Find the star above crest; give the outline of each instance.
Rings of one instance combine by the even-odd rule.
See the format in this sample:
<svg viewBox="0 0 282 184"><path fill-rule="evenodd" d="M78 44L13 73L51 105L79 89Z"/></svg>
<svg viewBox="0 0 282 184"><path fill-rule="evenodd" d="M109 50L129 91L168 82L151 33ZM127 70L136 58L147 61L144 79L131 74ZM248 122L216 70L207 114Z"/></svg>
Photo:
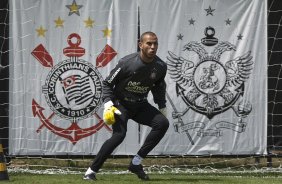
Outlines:
<svg viewBox="0 0 282 184"><path fill-rule="evenodd" d="M240 34L237 36L238 40L242 40L243 36L244 35Z"/></svg>
<svg viewBox="0 0 282 184"><path fill-rule="evenodd" d="M108 26L106 29L102 30L104 34L104 37L110 37L111 35L112 30L110 29L108 29Z"/></svg>
<svg viewBox="0 0 282 184"><path fill-rule="evenodd" d="M192 17L190 20L187 21L189 21L189 25L194 25L195 21Z"/></svg>
<svg viewBox="0 0 282 184"><path fill-rule="evenodd" d="M183 35L181 33L177 35L178 40L182 40L183 39Z"/></svg>
<svg viewBox="0 0 282 184"><path fill-rule="evenodd" d="M210 15L213 16L213 11L214 13L215 9L212 9L210 5L209 8L204 10L207 12L206 16Z"/></svg>
<svg viewBox="0 0 282 184"><path fill-rule="evenodd" d="M89 27L93 28L94 20L92 20L89 16L87 20L84 20L85 26L86 28Z"/></svg>
<svg viewBox="0 0 282 184"><path fill-rule="evenodd" d="M69 15L69 16L75 13L75 15L76 13L79 17L80 15L79 9L83 7L82 5L77 5L76 1L74 0L73 1L71 5L66 5L66 7L70 10Z"/></svg>
<svg viewBox="0 0 282 184"><path fill-rule="evenodd" d="M47 29L44 29L41 25L37 30L36 28L37 36L40 37L40 36L45 37L45 32L46 34Z"/></svg>
<svg viewBox="0 0 282 184"><path fill-rule="evenodd" d="M64 20L63 20L59 17L55 20L54 21L56 25L56 28L61 27L63 27Z"/></svg>
<svg viewBox="0 0 282 184"><path fill-rule="evenodd" d="M231 25L231 20L228 18L226 21L225 19L226 25Z"/></svg>

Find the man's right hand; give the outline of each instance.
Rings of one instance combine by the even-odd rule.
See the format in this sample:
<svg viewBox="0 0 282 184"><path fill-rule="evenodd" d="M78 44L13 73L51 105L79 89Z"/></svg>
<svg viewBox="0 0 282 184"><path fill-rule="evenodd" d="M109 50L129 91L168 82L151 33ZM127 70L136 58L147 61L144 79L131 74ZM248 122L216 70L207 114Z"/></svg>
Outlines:
<svg viewBox="0 0 282 184"><path fill-rule="evenodd" d="M112 105L114 105L112 101L109 101L104 104L103 120L107 125L111 125L115 123L115 114L120 115L121 115L121 113L117 108Z"/></svg>

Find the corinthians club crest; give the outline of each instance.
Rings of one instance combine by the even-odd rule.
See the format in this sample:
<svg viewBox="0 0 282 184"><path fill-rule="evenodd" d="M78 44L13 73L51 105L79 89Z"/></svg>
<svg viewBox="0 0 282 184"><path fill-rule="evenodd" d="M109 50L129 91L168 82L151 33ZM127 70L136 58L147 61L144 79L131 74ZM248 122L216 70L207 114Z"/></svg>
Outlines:
<svg viewBox="0 0 282 184"><path fill-rule="evenodd" d="M218 42L218 39L214 37L215 31L213 27L207 27L205 31L206 38L205 36L200 43L196 41L192 41L184 45L183 51L191 51L196 53L199 59L194 61L186 59L181 56L179 56L168 50L168 71L171 77L176 83L176 93L180 96L187 106L185 113L190 109L202 114L211 119L218 114L222 113L231 108L235 111L236 115L240 117L248 115L251 111L251 103L241 101L236 109L234 105L244 93L244 83L248 80L253 68L253 63L251 54L251 50L240 56L230 60L221 59L221 55L225 52L230 51L228 52L236 51L236 46L226 41ZM215 46L212 52L208 53L204 46Z"/></svg>
<svg viewBox="0 0 282 184"><path fill-rule="evenodd" d="M81 39L79 35L75 33L68 36L67 42L69 46L63 50L63 54L69 58L58 63L57 65L53 66L53 62L51 57L42 45L40 45L31 53L35 58L40 61L43 66L52 67L47 76L45 82L42 87L42 92L49 107L54 112L47 118L43 113L44 108L42 107L33 99L32 105L33 114L38 117L43 124L37 131L37 132L44 126L46 127L54 133L60 136L68 139L74 144L82 138L91 135L96 132L101 128L105 126L110 131L112 130L103 123L102 119L96 113L102 101L102 77L98 70L91 63L79 58L85 54L85 49L80 47ZM91 127L83 129L78 126L78 121L93 116L94 115L100 121L95 125ZM56 115L64 119L71 121L71 126L65 129L54 125L51 120L54 115ZM97 58L97 61L98 66L103 66L103 62L102 64L98 62L101 58ZM101 61L111 60L105 56ZM111 59L116 55L116 52L112 52ZM77 40L74 44L73 40Z"/></svg>
<svg viewBox="0 0 282 184"><path fill-rule="evenodd" d="M81 59L78 58L84 54L85 50L79 47L80 41L80 37L76 34L71 34L68 39L68 43L70 46L64 49L64 54L70 58L59 63L50 71L42 88L42 91L45 96L47 103L52 110L54 112L59 116L65 119L69 119L74 121L86 118L92 115L96 111L99 106L101 102L102 88L102 78L100 74L97 70L92 64ZM77 43L72 43L71 39L75 37L77 38Z"/></svg>

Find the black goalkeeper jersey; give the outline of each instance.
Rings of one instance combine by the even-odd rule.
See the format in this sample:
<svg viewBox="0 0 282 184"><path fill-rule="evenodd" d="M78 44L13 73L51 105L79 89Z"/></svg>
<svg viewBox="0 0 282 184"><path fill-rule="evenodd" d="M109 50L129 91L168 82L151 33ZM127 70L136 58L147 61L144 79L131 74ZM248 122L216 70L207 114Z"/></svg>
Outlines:
<svg viewBox="0 0 282 184"><path fill-rule="evenodd" d="M146 63L141 60L139 51L137 52L126 56L119 61L115 68L111 71L109 76L103 81L103 100L106 102L112 100L129 100L133 102L136 101L136 102L147 98L149 91L151 91L153 96L154 102L161 108L165 107L166 101L165 95L166 91L166 84L164 79L166 75L167 67L166 63L162 61L158 56L150 63Z"/></svg>

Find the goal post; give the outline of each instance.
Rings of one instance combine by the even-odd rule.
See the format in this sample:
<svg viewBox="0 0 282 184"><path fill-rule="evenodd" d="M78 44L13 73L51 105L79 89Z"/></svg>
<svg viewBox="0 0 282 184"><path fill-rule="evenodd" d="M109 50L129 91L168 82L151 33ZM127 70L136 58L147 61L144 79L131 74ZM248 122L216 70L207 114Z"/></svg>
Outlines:
<svg viewBox="0 0 282 184"><path fill-rule="evenodd" d="M9 121L8 116L9 110L9 38L9 17L8 4L8 0L5 0L0 2L0 49L1 47L0 54L0 87L1 85L0 95L0 137L3 147L3 152L8 155L8 143Z"/></svg>

